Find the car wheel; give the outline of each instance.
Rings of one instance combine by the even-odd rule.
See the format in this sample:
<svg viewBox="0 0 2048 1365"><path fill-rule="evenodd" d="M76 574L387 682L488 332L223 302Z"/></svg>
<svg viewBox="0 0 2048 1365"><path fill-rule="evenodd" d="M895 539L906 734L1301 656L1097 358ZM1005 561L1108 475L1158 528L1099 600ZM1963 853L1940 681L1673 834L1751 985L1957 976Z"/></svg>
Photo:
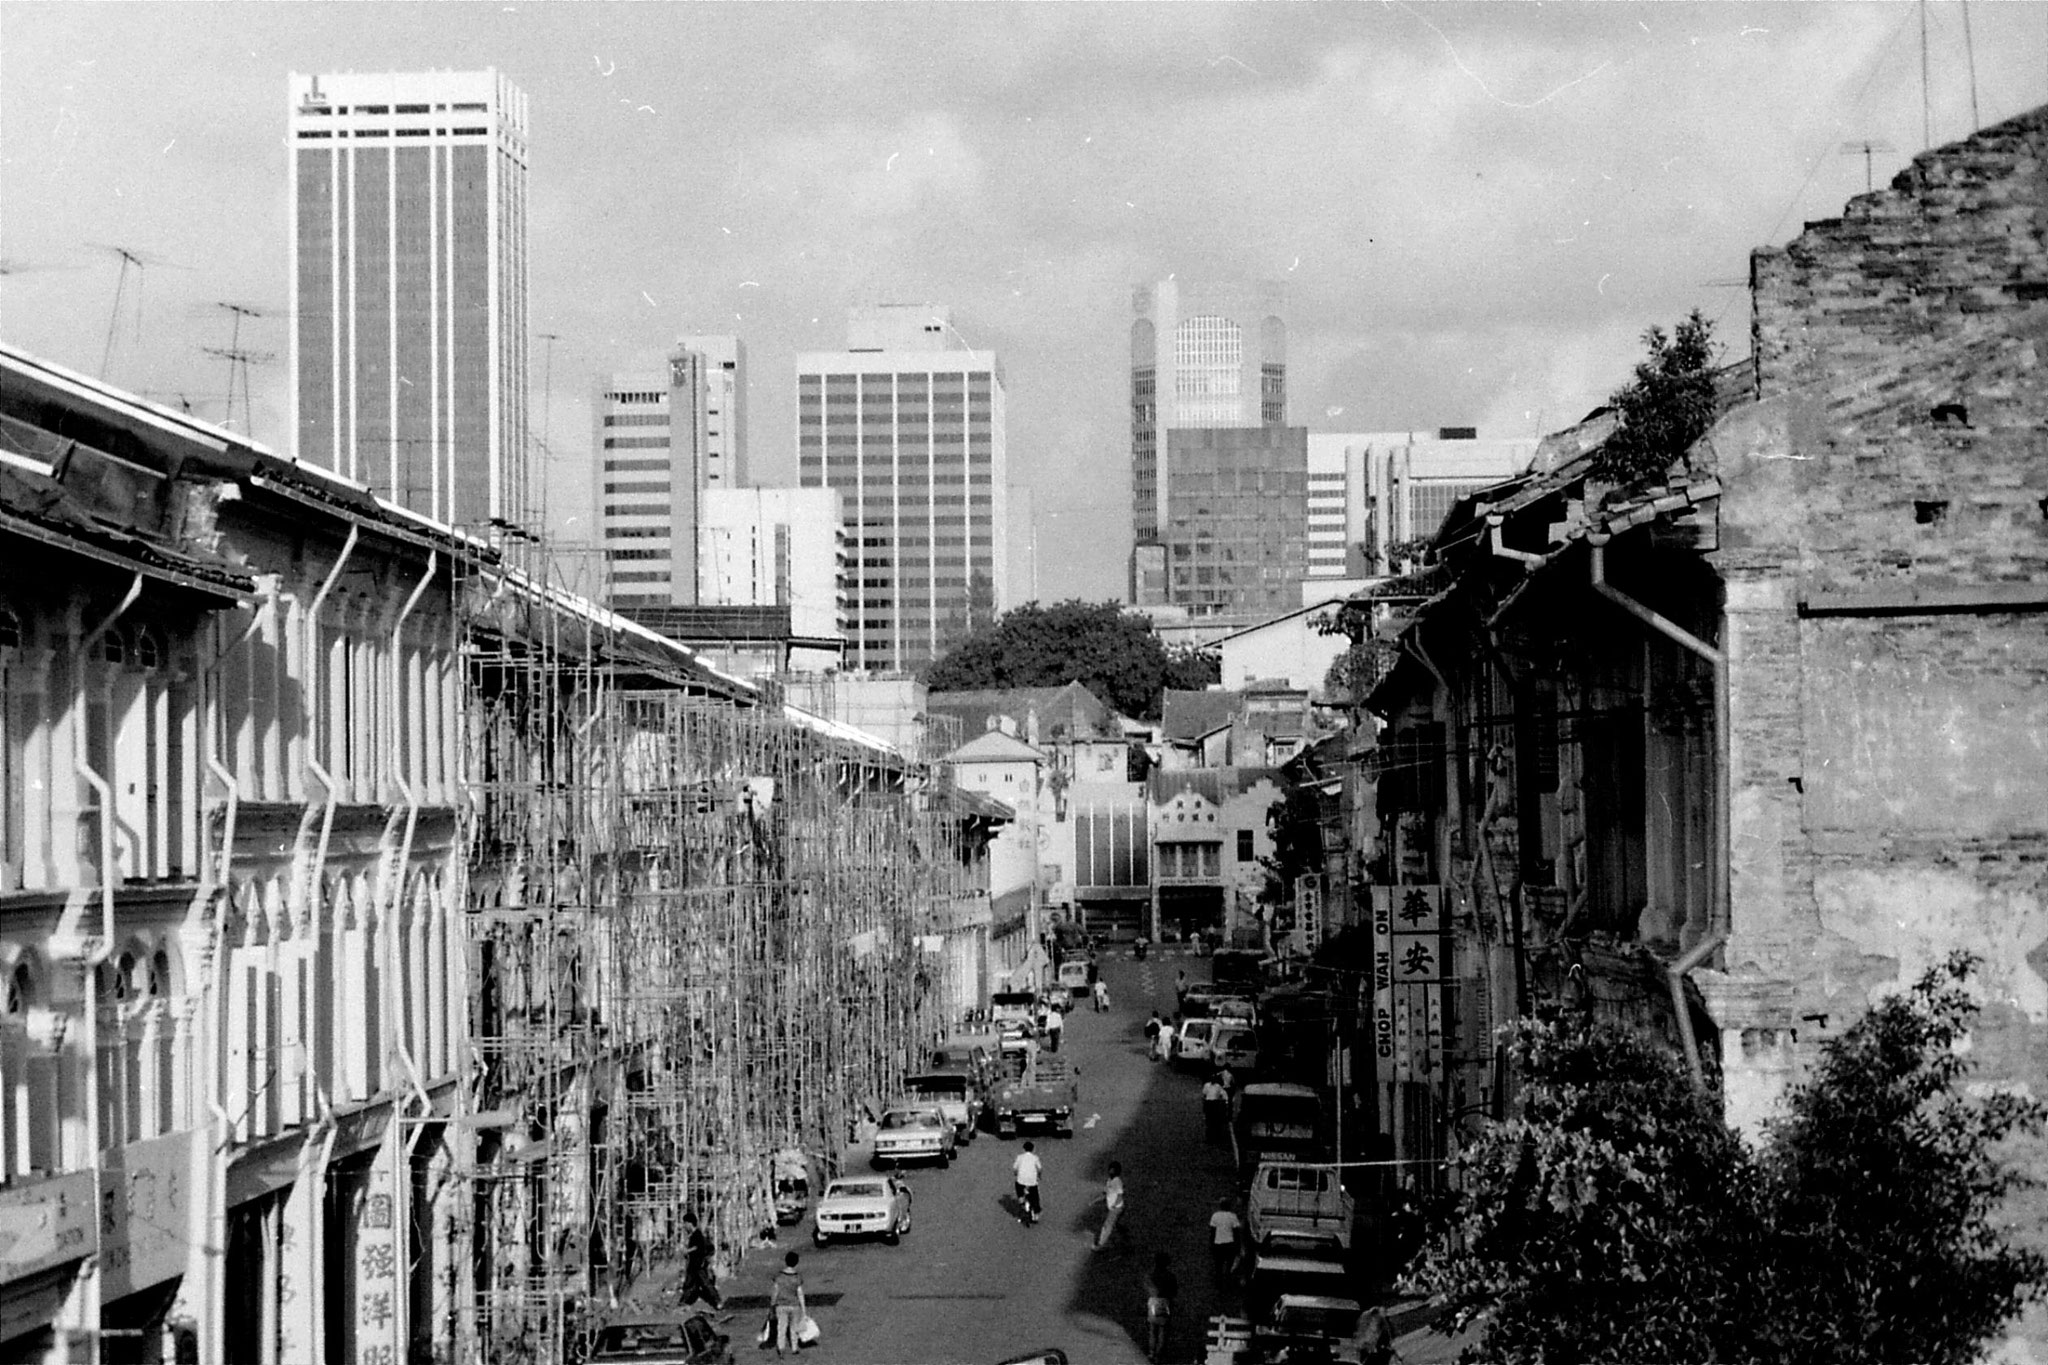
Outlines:
<svg viewBox="0 0 2048 1365"><path fill-rule="evenodd" d="M819 1248L823 1248L827 1246L829 1240L828 1235L820 1231L814 1230L813 1237L814 1245Z"/></svg>
<svg viewBox="0 0 2048 1365"><path fill-rule="evenodd" d="M900 1244L902 1228L900 1224L894 1224L882 1234L882 1239L887 1245L894 1246Z"/></svg>

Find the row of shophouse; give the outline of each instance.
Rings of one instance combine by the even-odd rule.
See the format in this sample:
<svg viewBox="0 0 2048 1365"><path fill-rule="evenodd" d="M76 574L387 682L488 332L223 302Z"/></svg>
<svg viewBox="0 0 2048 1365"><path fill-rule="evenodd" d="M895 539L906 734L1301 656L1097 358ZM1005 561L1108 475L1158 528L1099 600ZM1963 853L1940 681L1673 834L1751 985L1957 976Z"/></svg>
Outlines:
<svg viewBox="0 0 2048 1365"><path fill-rule="evenodd" d="M0 348L0 1257L0 1358L277 1363L562 1359L585 1304L607 1302L698 1213L730 1247L768 1219L771 1153L793 1147L828 1165L921 1046L979 996L992 932L986 847L1010 813L993 800L944 788L895 747L711 669L685 648L552 587L545 548L508 526L457 532L391 505L340 479L12 349Z"/></svg>
<svg viewBox="0 0 2048 1365"><path fill-rule="evenodd" d="M1346 1102L1349 1159L1401 1161L1402 1183L1432 1182L1471 1124L1512 1104L1495 1025L1524 1014L1579 1009L1666 1037L1753 1138L1823 1043L1957 948L1979 957L1973 1083L2041 1091L2048 1055L2048 107L1918 157L1894 182L1751 259L1750 355L1718 373L1717 420L1659 481L1616 487L1594 473L1615 418L1604 410L1544 440L1528 472L1460 501L1435 535L1430 568L1371 616L1363 725L1304 754L1287 775L1317 798L1328 839L1328 938L1307 977L1325 1084ZM2048 1204L2035 1191L2001 1213L2026 1241L2048 1246ZM2048 1320L2037 1306L2014 1330L2037 1352L2048 1342ZM2048 1174L2048 1149L2035 1142L2018 1159Z"/></svg>

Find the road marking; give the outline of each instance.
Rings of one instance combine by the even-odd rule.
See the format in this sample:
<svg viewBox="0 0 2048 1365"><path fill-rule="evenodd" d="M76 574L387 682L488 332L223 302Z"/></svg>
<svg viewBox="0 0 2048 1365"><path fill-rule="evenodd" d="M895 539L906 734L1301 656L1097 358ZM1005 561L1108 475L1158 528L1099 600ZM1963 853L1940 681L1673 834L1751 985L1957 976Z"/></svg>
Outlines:
<svg viewBox="0 0 2048 1365"><path fill-rule="evenodd" d="M1099 1112L1096 1114L1091 1114L1082 1124L1083 1129L1091 1129L1096 1126L1100 1118Z"/></svg>
<svg viewBox="0 0 2048 1365"><path fill-rule="evenodd" d="M889 1300L902 1301L949 1301L953 1300L998 1301L1006 1299L1009 1295L998 1293L968 1292L933 1292L929 1293L891 1293L886 1296Z"/></svg>

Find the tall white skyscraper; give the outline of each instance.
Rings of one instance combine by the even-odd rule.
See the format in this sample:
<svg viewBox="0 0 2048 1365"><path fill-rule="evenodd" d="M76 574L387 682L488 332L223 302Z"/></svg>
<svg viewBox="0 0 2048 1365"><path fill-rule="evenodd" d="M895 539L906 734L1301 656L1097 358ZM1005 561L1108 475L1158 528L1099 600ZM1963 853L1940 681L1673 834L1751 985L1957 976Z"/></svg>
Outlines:
<svg viewBox="0 0 2048 1365"><path fill-rule="evenodd" d="M916 669L940 655L969 630L995 616L1008 602L1005 401L1002 373L993 352L970 349L952 325L948 308L931 305L884 305L850 310L847 350L797 355L799 482L841 491L854 532L857 571L849 668L872 670Z"/></svg>
<svg viewBox="0 0 2048 1365"><path fill-rule="evenodd" d="M366 483L373 491L422 514L464 526L530 522L539 512L527 418L527 97L497 70L465 72L290 75L289 90L293 426L296 455Z"/></svg>

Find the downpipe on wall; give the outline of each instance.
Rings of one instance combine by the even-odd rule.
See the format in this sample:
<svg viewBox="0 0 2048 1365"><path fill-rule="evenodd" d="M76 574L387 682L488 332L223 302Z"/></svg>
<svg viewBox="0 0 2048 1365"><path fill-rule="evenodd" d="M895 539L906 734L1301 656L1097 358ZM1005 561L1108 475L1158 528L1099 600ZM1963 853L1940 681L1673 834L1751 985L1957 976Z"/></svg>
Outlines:
<svg viewBox="0 0 2048 1365"><path fill-rule="evenodd" d="M306 768L322 785L324 796L322 820L311 877L310 896L317 897L320 893L338 793L330 771L320 762L315 710L319 687L310 685L304 689L307 736ZM308 672L316 679L321 676L321 610L358 543L360 529L352 524L341 551L308 608L307 625L311 646Z"/></svg>
<svg viewBox="0 0 2048 1365"><path fill-rule="evenodd" d="M90 704L82 676L88 655L140 596L144 574L137 570L117 606L82 638L73 653L70 671L77 688L79 719L73 730L75 773L91 787L99 803L99 884L101 917L100 934L81 956L85 998L83 1044L85 1055L85 1157L92 1163L94 1210L104 1207L106 1167L101 1155L107 1135L101 1132L101 1082L98 1033L99 969L112 955L115 926L114 802L110 782L91 766L89 744ZM92 1329L98 1327L101 1307L100 1275L97 1268L82 1279L86 1302L81 1306ZM112 711L108 708L108 759L113 758Z"/></svg>
<svg viewBox="0 0 2048 1365"><path fill-rule="evenodd" d="M1709 869L1711 920L1707 936L1668 967L1668 981L1677 1023L1695 1087L1704 1091L1707 1085L1690 1014L1684 995L1684 978L1727 942L1730 923L1728 896L1730 837L1729 694L1725 654L1640 602L1616 589L1606 579L1604 553L1609 536L1601 532L1588 535L1590 584L1594 591L1653 629L1709 663L1713 671L1713 707L1718 766L1714 797L1716 855Z"/></svg>

